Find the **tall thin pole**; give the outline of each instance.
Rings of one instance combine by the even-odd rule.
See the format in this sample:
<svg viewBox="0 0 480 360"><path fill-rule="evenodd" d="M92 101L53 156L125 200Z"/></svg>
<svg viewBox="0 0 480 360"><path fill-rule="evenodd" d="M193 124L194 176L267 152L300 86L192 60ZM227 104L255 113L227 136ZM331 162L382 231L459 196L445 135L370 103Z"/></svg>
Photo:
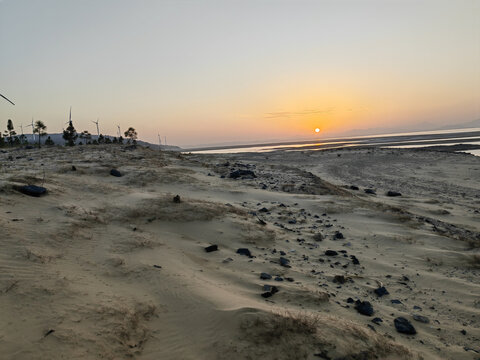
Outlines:
<svg viewBox="0 0 480 360"><path fill-rule="evenodd" d="M161 148L161 137L159 133L158 135L159 147L159 151Z"/></svg>
<svg viewBox="0 0 480 360"><path fill-rule="evenodd" d="M164 144L166 147L167 144L166 135L164 138Z"/></svg>
<svg viewBox="0 0 480 360"><path fill-rule="evenodd" d="M32 116L31 128L32 126L32 134L33 140L35 143L35 139L34 126L34 121Z"/></svg>

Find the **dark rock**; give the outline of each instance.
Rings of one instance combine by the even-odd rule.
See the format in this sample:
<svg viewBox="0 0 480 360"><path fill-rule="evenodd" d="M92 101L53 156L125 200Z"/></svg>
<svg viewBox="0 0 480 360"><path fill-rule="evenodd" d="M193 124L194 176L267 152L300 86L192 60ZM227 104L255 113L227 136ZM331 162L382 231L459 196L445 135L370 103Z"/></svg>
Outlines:
<svg viewBox="0 0 480 360"><path fill-rule="evenodd" d="M333 281L333 282L341 284L343 284L347 281L346 280L345 276L341 275L335 275Z"/></svg>
<svg viewBox="0 0 480 360"><path fill-rule="evenodd" d="M177 196L174 196L173 201L175 203L180 203L181 201L181 199L179 195L175 195Z"/></svg>
<svg viewBox="0 0 480 360"><path fill-rule="evenodd" d="M267 280L271 279L273 277L270 274L266 273L261 273L260 275L260 279Z"/></svg>
<svg viewBox="0 0 480 360"><path fill-rule="evenodd" d="M73 165L72 164L71 171L76 171L77 170L75 166Z"/></svg>
<svg viewBox="0 0 480 360"><path fill-rule="evenodd" d="M110 175L117 177L122 177L122 174L116 169L111 169L110 171Z"/></svg>
<svg viewBox="0 0 480 360"><path fill-rule="evenodd" d="M260 212L266 212L270 211L266 208L264 207L258 210Z"/></svg>
<svg viewBox="0 0 480 360"><path fill-rule="evenodd" d="M341 232L337 231L334 235L334 239L344 239L344 236Z"/></svg>
<svg viewBox="0 0 480 360"><path fill-rule="evenodd" d="M250 250L246 248L240 248L238 249L237 249L236 253L242 255L247 256L251 258L252 256Z"/></svg>
<svg viewBox="0 0 480 360"><path fill-rule="evenodd" d="M160 269L163 267L159 265L153 265L153 267Z"/></svg>
<svg viewBox="0 0 480 360"><path fill-rule="evenodd" d="M397 332L410 335L415 335L416 331L412 324L406 319L402 317L397 317L394 321L395 329L396 327Z"/></svg>
<svg viewBox="0 0 480 360"><path fill-rule="evenodd" d="M460 332L463 334L461 335L466 335L467 334L466 330L462 329Z"/></svg>
<svg viewBox="0 0 480 360"><path fill-rule="evenodd" d="M382 323L383 321L381 318L377 317L376 317L370 321L372 321L372 322L378 325L380 325L381 321Z"/></svg>
<svg viewBox="0 0 480 360"><path fill-rule="evenodd" d="M350 297L345 301L348 303L354 303L354 299Z"/></svg>
<svg viewBox="0 0 480 360"><path fill-rule="evenodd" d="M389 191L385 194L387 195L385 196L394 197L402 196L402 194L398 192L394 191Z"/></svg>
<svg viewBox="0 0 480 360"><path fill-rule="evenodd" d="M325 253L326 256L334 256L338 255L338 252L333 250L326 250Z"/></svg>
<svg viewBox="0 0 480 360"><path fill-rule="evenodd" d="M355 303L355 309L361 314L367 316L372 316L374 312L372 305L367 301L361 301L357 300Z"/></svg>
<svg viewBox="0 0 480 360"><path fill-rule="evenodd" d="M273 280L278 281L280 282L284 280L282 277L276 276L278 277L274 277L276 278Z"/></svg>
<svg viewBox="0 0 480 360"><path fill-rule="evenodd" d="M359 265L360 263L358 259L357 260L356 256L352 255L350 255L351 260L352 258L352 263L355 265Z"/></svg>
<svg viewBox="0 0 480 360"><path fill-rule="evenodd" d="M375 294L379 297L381 297L385 295L388 295L389 293L385 287L383 286L381 287L380 287L374 290Z"/></svg>
<svg viewBox="0 0 480 360"><path fill-rule="evenodd" d="M396 299L390 301L392 302L390 303L395 304L402 304L402 302L400 300Z"/></svg>
<svg viewBox="0 0 480 360"><path fill-rule="evenodd" d="M263 289L265 292L261 294L262 297L267 298L271 297L272 296L279 291L277 287L275 286L268 285L264 285L263 288Z"/></svg>
<svg viewBox="0 0 480 360"><path fill-rule="evenodd" d="M290 260L283 257L280 257L280 258L279 262L281 266L289 268L291 267L290 264Z"/></svg>
<svg viewBox="0 0 480 360"><path fill-rule="evenodd" d="M250 170L246 170L240 169L238 170L232 171L229 175L230 178L235 179L239 178L240 177L249 177L256 178L256 176L254 172Z"/></svg>
<svg viewBox="0 0 480 360"><path fill-rule="evenodd" d="M319 233L317 235L316 233L313 237L313 240L319 242L323 241L324 239L323 235Z"/></svg>
<svg viewBox="0 0 480 360"><path fill-rule="evenodd" d="M287 254L283 251L281 250L279 251L280 255L284 256Z"/></svg>
<svg viewBox="0 0 480 360"><path fill-rule="evenodd" d="M205 250L207 253L211 252L216 251L218 250L218 246L216 245L211 245L207 247L206 246Z"/></svg>
<svg viewBox="0 0 480 360"><path fill-rule="evenodd" d="M372 189L366 189L363 191L367 194L376 195L376 192Z"/></svg>
<svg viewBox="0 0 480 360"><path fill-rule="evenodd" d="M416 314L415 314L412 316L415 321L421 322L427 324L430 322L429 318L428 317Z"/></svg>
<svg viewBox="0 0 480 360"><path fill-rule="evenodd" d="M284 279L290 282L294 282L295 281L294 278L291 277L287 277Z"/></svg>
<svg viewBox="0 0 480 360"><path fill-rule="evenodd" d="M46 194L47 193L47 189L43 187L34 185L28 185L24 186L14 186L14 189L26 195L32 196L35 197L39 197Z"/></svg>
<svg viewBox="0 0 480 360"><path fill-rule="evenodd" d="M355 190L355 191L359 190L359 187L354 185L351 185L350 188L351 190Z"/></svg>
<svg viewBox="0 0 480 360"><path fill-rule="evenodd" d="M54 332L56 331L53 329L51 329L47 331L44 335L44 337L46 337L53 333Z"/></svg>

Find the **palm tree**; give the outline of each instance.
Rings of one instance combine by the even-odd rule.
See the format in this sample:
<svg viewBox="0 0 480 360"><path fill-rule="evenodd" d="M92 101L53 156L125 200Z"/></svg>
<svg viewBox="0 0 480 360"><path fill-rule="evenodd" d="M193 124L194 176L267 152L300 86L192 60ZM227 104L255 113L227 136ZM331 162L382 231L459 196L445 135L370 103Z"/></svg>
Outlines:
<svg viewBox="0 0 480 360"><path fill-rule="evenodd" d="M41 136L47 135L46 129L47 129L46 125L40 120L37 120L35 123L35 128L34 126L33 132L38 134L39 140L39 147L41 147Z"/></svg>

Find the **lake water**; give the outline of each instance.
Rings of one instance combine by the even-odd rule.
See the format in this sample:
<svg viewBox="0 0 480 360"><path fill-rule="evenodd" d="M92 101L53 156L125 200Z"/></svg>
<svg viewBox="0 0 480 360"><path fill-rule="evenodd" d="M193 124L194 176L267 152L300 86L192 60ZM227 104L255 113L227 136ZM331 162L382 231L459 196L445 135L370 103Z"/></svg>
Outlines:
<svg viewBox="0 0 480 360"><path fill-rule="evenodd" d="M197 149L193 149L188 152L194 153L216 154L223 153L262 152L281 150L289 151L308 150L321 150L337 148L365 146L373 146L397 148L417 148L430 146L468 144L475 145L480 145L480 128L474 128L472 129L460 129L417 132L363 136L340 138L328 138L313 142L304 141L295 143L291 142L287 143L265 144L249 145L225 147ZM480 149L474 149L461 151L473 154L480 157Z"/></svg>

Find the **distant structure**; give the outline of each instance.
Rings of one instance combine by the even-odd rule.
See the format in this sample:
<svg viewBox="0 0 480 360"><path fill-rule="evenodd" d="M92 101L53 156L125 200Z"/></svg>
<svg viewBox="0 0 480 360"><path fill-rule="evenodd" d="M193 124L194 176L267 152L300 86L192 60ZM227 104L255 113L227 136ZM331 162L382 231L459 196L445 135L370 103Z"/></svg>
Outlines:
<svg viewBox="0 0 480 360"><path fill-rule="evenodd" d="M13 105L15 105L13 102L6 97L4 95L0 94L0 97L4 98L4 99Z"/></svg>
<svg viewBox="0 0 480 360"><path fill-rule="evenodd" d="M32 136L34 143L35 141L35 134L34 130L35 126L34 125L34 120L32 116L32 119L31 124L27 125L27 127L30 127L31 125L32 129Z"/></svg>
<svg viewBox="0 0 480 360"><path fill-rule="evenodd" d="M68 121L64 124L72 125L71 113L72 107L70 106L69 121Z"/></svg>
<svg viewBox="0 0 480 360"><path fill-rule="evenodd" d="M99 131L99 127L98 122L99 124L99 120L98 117L96 123L95 121L91 121L95 124L96 124L97 130L97 136L98 138L100 134Z"/></svg>
<svg viewBox="0 0 480 360"><path fill-rule="evenodd" d="M118 131L118 138L122 137L121 136L120 125L117 125Z"/></svg>

